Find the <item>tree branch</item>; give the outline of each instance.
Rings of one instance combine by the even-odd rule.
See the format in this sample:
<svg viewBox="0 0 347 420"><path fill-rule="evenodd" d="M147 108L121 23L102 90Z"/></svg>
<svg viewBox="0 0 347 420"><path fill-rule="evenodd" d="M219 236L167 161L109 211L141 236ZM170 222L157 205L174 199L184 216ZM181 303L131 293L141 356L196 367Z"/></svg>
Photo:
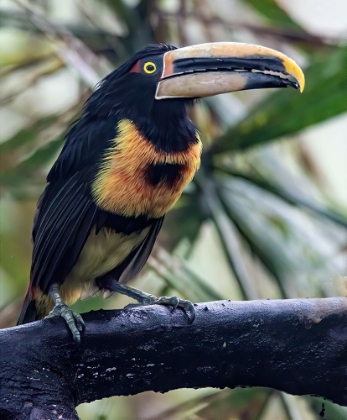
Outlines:
<svg viewBox="0 0 347 420"><path fill-rule="evenodd" d="M347 405L347 298L328 298L238 302L223 301L198 304L196 321L190 326L185 315L180 309L171 314L168 308L158 306L119 310L90 312L84 315L87 327L80 347L73 343L64 321L58 318L45 320L30 324L0 331L0 366L1 372L0 415L1 419L78 419L74 407L79 404L114 395L129 395L151 390L163 392L179 388L258 386L270 387L297 395L311 394L322 396L342 405Z"/></svg>

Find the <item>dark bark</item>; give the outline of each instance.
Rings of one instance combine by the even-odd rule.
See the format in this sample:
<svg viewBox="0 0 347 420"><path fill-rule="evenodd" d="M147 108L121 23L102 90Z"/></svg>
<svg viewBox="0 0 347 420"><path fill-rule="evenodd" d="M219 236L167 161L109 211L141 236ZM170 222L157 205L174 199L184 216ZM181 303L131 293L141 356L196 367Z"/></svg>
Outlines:
<svg viewBox="0 0 347 420"><path fill-rule="evenodd" d="M167 308L158 306L111 311L98 311L85 314L86 330L80 347L73 343L63 319L50 319L0 331L0 367L1 371L0 414L1 419L78 419L74 407L80 403L111 396L135 394L149 390L163 392L179 388L258 386L270 387L297 395L309 394L322 396L342 405L347 405L347 298L343 298L237 302L223 301L196 305L197 314L195 322L189 326L185 314L177 309L173 314Z"/></svg>

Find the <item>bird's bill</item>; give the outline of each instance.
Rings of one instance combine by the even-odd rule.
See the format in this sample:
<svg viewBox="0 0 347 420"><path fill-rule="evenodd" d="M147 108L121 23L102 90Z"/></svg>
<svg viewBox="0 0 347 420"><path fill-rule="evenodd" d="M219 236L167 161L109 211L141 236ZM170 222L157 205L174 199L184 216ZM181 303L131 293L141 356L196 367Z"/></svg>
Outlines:
<svg viewBox="0 0 347 420"><path fill-rule="evenodd" d="M240 43L220 42L195 45L174 50L165 53L163 59L163 71L157 86L156 99L181 98L200 98L225 93L251 89L292 87L303 91L305 83L304 74L298 65L291 59L285 55L275 50L260 46Z"/></svg>

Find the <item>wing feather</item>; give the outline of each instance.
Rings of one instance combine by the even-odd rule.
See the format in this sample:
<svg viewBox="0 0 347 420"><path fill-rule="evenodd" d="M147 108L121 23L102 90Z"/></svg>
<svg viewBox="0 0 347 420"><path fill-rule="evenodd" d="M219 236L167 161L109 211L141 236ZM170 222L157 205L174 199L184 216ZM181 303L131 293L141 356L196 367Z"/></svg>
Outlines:
<svg viewBox="0 0 347 420"><path fill-rule="evenodd" d="M96 218L97 209L88 191L85 174L79 172L69 179L65 179L64 182L48 186L42 198L42 204L39 208L34 229L34 245L31 275L31 284L47 293L53 283L61 284L73 267L88 237Z"/></svg>
<svg viewBox="0 0 347 420"><path fill-rule="evenodd" d="M55 245L53 244L61 238L56 234L60 229L64 229L64 224L68 223L69 219L66 217L69 213L74 211L73 205L77 206L80 202L76 200L83 185L78 186L76 180L71 182L72 185L68 189L62 198L60 192L65 189L65 186L61 189L53 200L50 206L45 210L40 210L40 214L38 217L37 237L34 241L34 255L40 251L40 252L37 262L37 267L40 266L41 259L45 254L47 248Z"/></svg>
<svg viewBox="0 0 347 420"><path fill-rule="evenodd" d="M47 176L48 185L39 199L32 232L33 252L30 283L26 299L19 322L28 322L38 315L33 316L29 309L36 307L31 304L33 288L38 287L46 294L53 283L62 284L75 264L92 229L102 212L92 200L90 188L105 150L109 147L110 143L116 136L116 122L109 118L101 119L89 118L85 114L74 126L67 135L66 142L58 158Z"/></svg>

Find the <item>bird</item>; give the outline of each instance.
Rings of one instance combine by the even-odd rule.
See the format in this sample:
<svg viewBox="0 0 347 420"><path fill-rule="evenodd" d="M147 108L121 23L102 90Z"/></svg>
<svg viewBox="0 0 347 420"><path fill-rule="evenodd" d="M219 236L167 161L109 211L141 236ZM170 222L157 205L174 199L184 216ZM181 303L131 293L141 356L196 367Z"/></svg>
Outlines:
<svg viewBox="0 0 347 420"><path fill-rule="evenodd" d="M178 48L167 44L148 45L104 78L84 104L80 117L68 132L64 146L48 174L46 187L37 204L32 233L33 250L29 284L17 325L23 324L47 317L60 316L64 318L75 341L80 342L85 326L82 316L68 307L77 301L102 292L104 299L116 292L132 297L141 305L161 304L183 309L192 323L196 314L192 302L174 297L157 297L127 285L141 270L149 257L166 214L175 204L199 168L202 146L198 129L188 117L187 110L200 98L249 89L292 87L303 91L305 80L302 70L292 59L277 51L258 45L228 42L216 42Z"/></svg>

